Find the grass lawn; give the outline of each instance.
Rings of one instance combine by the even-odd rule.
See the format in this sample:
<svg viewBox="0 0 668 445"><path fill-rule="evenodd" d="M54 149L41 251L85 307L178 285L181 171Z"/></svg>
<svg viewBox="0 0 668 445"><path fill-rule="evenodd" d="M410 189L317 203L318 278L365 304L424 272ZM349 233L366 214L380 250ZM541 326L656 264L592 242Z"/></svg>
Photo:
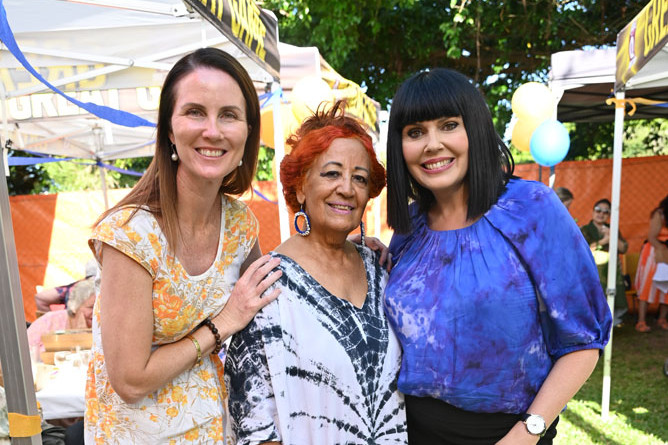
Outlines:
<svg viewBox="0 0 668 445"><path fill-rule="evenodd" d="M648 322L652 328L652 332L643 334L634 331L635 315L627 315L623 325L613 329L610 405L610 415L607 421L602 421L601 414L603 358L602 355L593 374L568 405L568 409L561 414L555 445L589 445L594 444L627 445L657 445L668 444L668 378L663 373L663 365L668 356L668 331L663 331L654 324L654 318L650 316Z"/></svg>

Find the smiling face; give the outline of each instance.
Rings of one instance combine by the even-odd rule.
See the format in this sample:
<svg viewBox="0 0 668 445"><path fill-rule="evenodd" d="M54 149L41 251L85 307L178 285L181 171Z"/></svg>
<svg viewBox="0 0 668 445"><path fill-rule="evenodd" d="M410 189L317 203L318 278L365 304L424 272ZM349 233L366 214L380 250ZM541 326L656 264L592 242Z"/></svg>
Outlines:
<svg viewBox="0 0 668 445"><path fill-rule="evenodd" d="M297 193L297 200L303 206L311 221L311 234L334 232L346 236L359 225L369 198L369 186L370 164L369 156L361 142L355 138L340 138L334 139L327 151L323 152L315 161L305 176L304 182Z"/></svg>
<svg viewBox="0 0 668 445"><path fill-rule="evenodd" d="M593 212L592 218L594 222L600 225L606 223L607 223L610 213L610 207L607 203L603 202L595 205Z"/></svg>
<svg viewBox="0 0 668 445"><path fill-rule="evenodd" d="M176 86L174 109L171 119L170 141L175 145L179 159L177 179L204 180L220 183L222 179L238 167L244 151L244 146L250 130L246 121L246 106L243 94L237 82L228 74L220 70L204 67L200 67L183 77Z"/></svg>
<svg viewBox="0 0 668 445"><path fill-rule="evenodd" d="M469 162L469 152L468 137L461 117L445 117L437 119L409 124L402 129L402 149L405 162L410 175L421 185L432 192L437 197L444 193L453 193L463 190L464 181L467 174Z"/></svg>

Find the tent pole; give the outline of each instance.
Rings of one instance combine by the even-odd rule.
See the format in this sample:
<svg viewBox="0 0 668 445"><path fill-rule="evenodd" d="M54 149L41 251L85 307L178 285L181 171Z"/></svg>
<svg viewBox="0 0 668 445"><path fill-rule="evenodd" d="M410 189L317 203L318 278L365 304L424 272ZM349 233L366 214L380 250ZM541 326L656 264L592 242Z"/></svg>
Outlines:
<svg viewBox="0 0 668 445"><path fill-rule="evenodd" d="M538 169L538 182L542 182L542 166L540 164L536 163L536 165Z"/></svg>
<svg viewBox="0 0 668 445"><path fill-rule="evenodd" d="M8 158L8 147L6 147L6 144L9 139L8 112L7 95L3 84L0 81L0 96L2 100L2 110L3 132L3 138L2 147L1 147L4 166L5 174L7 178L9 175Z"/></svg>
<svg viewBox="0 0 668 445"><path fill-rule="evenodd" d="M275 81L271 83L271 99L273 110L274 142L274 157L276 176L275 180L276 182L279 217L279 226L281 242L287 240L290 236L289 222L287 206L283 193L282 185L280 179L280 164L284 157L285 153L284 143L285 139L283 132L282 118L281 113L281 88L279 83Z"/></svg>
<svg viewBox="0 0 668 445"><path fill-rule="evenodd" d="M97 164L100 174L102 191L103 193L103 197L104 201L105 211L109 209L108 197L106 179L106 175L104 167L101 165L101 161L99 159L97 160Z"/></svg>
<svg viewBox="0 0 668 445"><path fill-rule="evenodd" d="M27 335L26 325L21 292L17 257L9 203L7 181L3 177L0 181L0 308L0 361L3 371L4 385L6 392L8 412L31 417L37 424L41 424L36 402ZM37 428L36 434L28 437L11 437L11 444L41 444L41 429ZM4 170L4 159L0 158L1 166ZM10 433L13 426L10 419Z"/></svg>
<svg viewBox="0 0 668 445"><path fill-rule="evenodd" d="M613 173L612 178L610 232L608 273L606 294L608 303L614 319L614 306L615 298L618 255L616 254L618 246L620 191L621 180L623 135L625 104L625 93L623 90L616 93L616 99L613 154ZM609 416L611 377L611 363L614 325L610 334L610 339L604 350L604 359L602 393L601 416L603 420L608 420Z"/></svg>

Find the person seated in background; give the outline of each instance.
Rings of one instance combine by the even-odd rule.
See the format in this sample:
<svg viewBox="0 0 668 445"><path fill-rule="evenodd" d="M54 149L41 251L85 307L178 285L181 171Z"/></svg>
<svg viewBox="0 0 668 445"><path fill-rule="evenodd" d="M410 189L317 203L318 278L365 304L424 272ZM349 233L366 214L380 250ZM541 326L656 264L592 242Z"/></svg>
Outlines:
<svg viewBox="0 0 668 445"><path fill-rule="evenodd" d="M651 213L647 241L641 249L640 257L636 273L635 282L639 300L638 319L635 329L639 332L645 333L652 331L646 322L647 307L658 299L660 304L657 325L663 330L668 330L668 293L661 290L653 279L659 264L668 262L668 194Z"/></svg>
<svg viewBox="0 0 668 445"><path fill-rule="evenodd" d="M31 348L36 347L40 353L45 350L41 339L43 334L53 331L59 330L82 329L92 328L92 316L95 300L94 277L91 277L74 283L69 293L69 297L67 301L66 309L47 312L32 323L28 328L27 332L29 345Z"/></svg>
<svg viewBox="0 0 668 445"><path fill-rule="evenodd" d="M564 187L556 187L555 192L561 201L568 210L569 208L572 203L574 199L572 192L568 189Z"/></svg>
<svg viewBox="0 0 668 445"><path fill-rule="evenodd" d="M599 200L594 204L592 219L589 223L581 227L581 231L593 253L599 270L599 276L604 292L607 292L607 283L609 251L610 230L608 221L611 213L611 204L609 200L604 198ZM614 316L613 324L616 326L622 323L621 317L627 312L628 308L626 297L626 291L621 266L621 261L618 259L615 291ZM623 255L628 251L628 244L619 230L618 239L617 254ZM608 255L603 254L605 251Z"/></svg>
<svg viewBox="0 0 668 445"><path fill-rule="evenodd" d="M51 311L51 304L62 304L66 305L71 291L74 285L96 275L97 267L95 260L91 259L85 264L85 276L84 278L62 286L58 286L41 290L35 294L36 310L43 313Z"/></svg>

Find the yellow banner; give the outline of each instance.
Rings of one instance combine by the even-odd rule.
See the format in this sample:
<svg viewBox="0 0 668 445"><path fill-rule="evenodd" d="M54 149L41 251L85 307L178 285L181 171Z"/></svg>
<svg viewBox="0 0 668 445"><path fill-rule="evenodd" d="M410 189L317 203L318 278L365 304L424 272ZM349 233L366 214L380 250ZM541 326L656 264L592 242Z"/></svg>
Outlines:
<svg viewBox="0 0 668 445"><path fill-rule="evenodd" d="M280 64L278 49L278 28L276 18L270 13L258 7L253 0L183 0L226 36L246 54L263 65L272 76L279 78Z"/></svg>
<svg viewBox="0 0 668 445"><path fill-rule="evenodd" d="M617 91L643 67L650 59L668 43L668 0L651 0L648 4L617 36L616 76L615 91Z"/></svg>
<svg viewBox="0 0 668 445"><path fill-rule="evenodd" d="M346 112L354 116L367 124L374 133L379 134L378 112L380 107L378 103L365 94L359 85L343 77L329 66L326 62L321 61L321 77L329 84L333 91L336 99L344 99L346 102Z"/></svg>

